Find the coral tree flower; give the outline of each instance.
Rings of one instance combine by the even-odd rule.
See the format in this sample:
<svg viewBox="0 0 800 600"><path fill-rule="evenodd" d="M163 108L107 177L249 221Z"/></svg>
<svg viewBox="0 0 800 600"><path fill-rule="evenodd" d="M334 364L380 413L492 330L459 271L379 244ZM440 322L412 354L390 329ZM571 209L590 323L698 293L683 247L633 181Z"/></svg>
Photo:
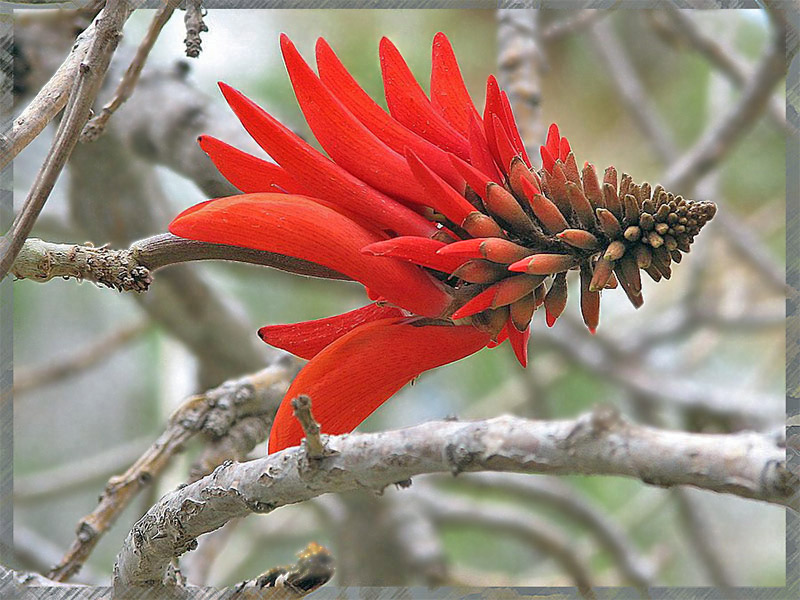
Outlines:
<svg viewBox="0 0 800 600"><path fill-rule="evenodd" d="M290 387L276 415L269 442L269 453L300 443L303 433L289 402L300 393L309 395L324 434L348 433L391 396L420 373L509 340L520 363L526 366L531 317L542 304L551 327L566 306L568 270L580 272L581 311L591 333L598 325L600 290L620 286L635 306L642 305L640 268L657 281L670 276L671 269L715 210L713 203L688 201L646 184L638 185L609 166L600 182L592 164L579 169L568 141L553 124L541 149L542 169L534 169L523 144L506 95L491 75L487 80L485 109L479 113L469 96L449 41L441 32L434 39L429 97L423 90L390 40L381 40L380 57L388 114L363 91L322 38L316 45L316 74L285 35L281 37L282 54L301 110L327 157L313 148L238 91L221 83L222 93L248 132L277 164L267 162L205 135L199 141L219 170L243 195L211 200L182 212L170 225L170 231L180 237L277 253L320 264L364 285L373 303L339 316L303 323L262 327L258 332L265 342L309 360Z"/></svg>

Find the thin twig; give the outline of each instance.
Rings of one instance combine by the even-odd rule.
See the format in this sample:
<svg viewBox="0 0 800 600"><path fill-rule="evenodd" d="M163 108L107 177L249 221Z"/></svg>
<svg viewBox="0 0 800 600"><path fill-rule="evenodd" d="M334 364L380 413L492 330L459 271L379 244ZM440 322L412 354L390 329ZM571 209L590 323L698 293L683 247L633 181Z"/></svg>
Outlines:
<svg viewBox="0 0 800 600"><path fill-rule="evenodd" d="M108 359L118 351L150 329L151 325L149 321L140 320L120 328L83 347L71 350L70 355L62 359L50 359L47 364L40 366L25 366L14 369L14 396L34 389L54 383L78 374Z"/></svg>
<svg viewBox="0 0 800 600"><path fill-rule="evenodd" d="M560 474L573 473L628 476L661 487L684 485L800 508L800 481L786 469L785 451L772 436L748 432L720 435L663 430L632 424L615 413L600 409L571 421L533 421L507 416L479 422L432 422L396 431L328 437L327 444L330 451L325 469L307 469L302 466L307 459L305 449L296 447L243 463L225 463L204 479L167 494L135 525L127 537L115 567L115 586L160 585L170 560L197 546L196 538L223 525L226 521L255 512L268 513L283 505L301 502L325 493L368 488L377 490L423 473L495 470Z"/></svg>
<svg viewBox="0 0 800 600"><path fill-rule="evenodd" d="M413 497L422 501L424 509L436 523L489 529L493 535L504 534L516 537L539 551L545 556L553 559L569 577L577 588L580 594L586 598L595 598L589 568L577 555L569 537L557 530L548 522L538 519L524 511L506 506L486 506L476 502L450 494L444 497L424 489L413 490Z"/></svg>
<svg viewBox="0 0 800 600"><path fill-rule="evenodd" d="M508 90L510 102L513 106L522 139L529 155L533 156L537 141L542 138L543 129L540 116L540 70L542 69L543 57L539 48L537 35L539 15L537 10L523 9L498 9L498 77L501 87Z"/></svg>
<svg viewBox="0 0 800 600"><path fill-rule="evenodd" d="M208 28L204 21L205 12L203 8L203 0L186 0L186 6L184 19L186 31L186 37L184 41L186 48L186 56L190 58L197 58L202 50L201 45L202 42L200 34L204 32L208 32Z"/></svg>
<svg viewBox="0 0 800 600"><path fill-rule="evenodd" d="M552 23L542 30L540 37L541 40L547 43L553 43L558 41L569 35L577 33L590 26L602 18L609 15L612 10L606 9L586 9L578 11L574 14L568 17L563 18Z"/></svg>
<svg viewBox="0 0 800 600"><path fill-rule="evenodd" d="M49 152L19 213L12 224L10 230L0 242L0 279L4 278L11 268L18 253L22 247L69 157L90 114L92 105L98 93L113 53L118 43L122 27L133 9L128 0L109 0L97 19L97 34L92 40L85 57L81 63L62 119Z"/></svg>
<svg viewBox="0 0 800 600"><path fill-rule="evenodd" d="M702 55L737 87L742 88L750 78L750 74L741 57L737 56L733 49L724 45L718 40L704 34L697 25L694 19L688 17L684 11L668 3L665 6L665 11L673 23L670 32L681 37L696 51ZM773 122L785 133L791 133L792 129L786 119L784 102L779 97L772 97L769 102L767 113Z"/></svg>
<svg viewBox="0 0 800 600"><path fill-rule="evenodd" d="M166 0L156 13L128 68L124 74L111 100L103 106L99 113L88 122L81 133L80 142L86 142L93 141L102 134L108 121L114 112L126 101L130 98L139 79L143 67L161 31L169 20L180 0Z"/></svg>
<svg viewBox="0 0 800 600"><path fill-rule="evenodd" d="M325 448L320 435L320 427L312 413L312 402L310 397L306 395L301 395L291 400L291 407L305 434L305 440L307 455L309 459L317 459L322 458L325 454Z"/></svg>
<svg viewBox="0 0 800 600"><path fill-rule="evenodd" d="M232 422L245 416L266 414L273 416L296 369L288 364L276 364L250 376L227 382L217 388L187 399L172 415L167 429L124 474L110 478L97 507L78 523L78 535L60 562L48 574L49 578L58 581L66 581L80 569L102 536L142 489L167 467L174 455L182 450L187 441L200 432L225 432Z"/></svg>
<svg viewBox="0 0 800 600"><path fill-rule="evenodd" d="M662 183L666 189L681 191L688 189L719 163L754 124L770 100L775 86L785 76L787 64L786 28L774 25L770 44L760 61L755 73L743 88L741 96L737 104L704 133L694 146L668 167Z"/></svg>
<svg viewBox="0 0 800 600"><path fill-rule="evenodd" d="M43 283L57 277L91 281L103 286L122 291L144 292L149 288L153 280L151 273L164 267L185 262L207 260L227 260L269 266L290 272L309 276L339 279L348 278L325 267L307 261L269 252L219 244L213 244L180 238L171 234L159 234L134 243L129 249L120 250L86 245L52 243L35 238L27 239L10 271L15 277Z"/></svg>
<svg viewBox="0 0 800 600"><path fill-rule="evenodd" d="M668 161L677 154L677 148L672 136L649 97L626 53L608 20L594 23L589 32L595 51L605 64L608 74L612 78L624 104L642 132L649 141L661 160Z"/></svg>

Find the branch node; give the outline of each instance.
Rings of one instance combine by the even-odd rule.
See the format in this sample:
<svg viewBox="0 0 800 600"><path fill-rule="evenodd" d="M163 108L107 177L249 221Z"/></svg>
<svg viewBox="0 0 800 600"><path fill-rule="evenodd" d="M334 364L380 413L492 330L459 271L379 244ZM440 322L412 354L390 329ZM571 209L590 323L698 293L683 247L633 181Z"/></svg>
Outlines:
<svg viewBox="0 0 800 600"><path fill-rule="evenodd" d="M305 434L305 448L307 457L311 460L318 460L324 458L328 453L321 439L320 432L320 427L314 418L311 409L311 398L305 394L292 399L291 403L295 416L298 419Z"/></svg>
<svg viewBox="0 0 800 600"><path fill-rule="evenodd" d="M202 6L202 0L187 0L186 5L184 21L186 29L186 37L184 41L186 48L186 56L192 58L197 58L202 50L201 46L202 42L200 34L209 31L203 19L207 12Z"/></svg>

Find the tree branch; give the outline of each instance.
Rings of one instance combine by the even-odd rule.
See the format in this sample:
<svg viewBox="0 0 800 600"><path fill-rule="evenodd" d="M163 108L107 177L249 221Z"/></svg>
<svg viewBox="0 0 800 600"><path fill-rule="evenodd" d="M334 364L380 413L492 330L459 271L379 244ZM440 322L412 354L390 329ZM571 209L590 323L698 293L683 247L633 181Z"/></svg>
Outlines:
<svg viewBox="0 0 800 600"><path fill-rule="evenodd" d="M187 441L202 431L213 436L223 435L235 421L264 414L271 420L291 380L296 373L296 361L291 360L280 362L252 375L226 382L219 387L189 398L173 413L166 430L124 474L110 478L97 507L79 522L77 538L60 562L48 573L48 577L57 581L66 581L80 569L102 536L141 490L166 468L174 455L182 450Z"/></svg>
<svg viewBox="0 0 800 600"><path fill-rule="evenodd" d="M107 122L115 111L126 101L130 98L138 81L147 58L161 31L169 20L180 0L166 0L156 13L128 68L125 72L111 100L103 106L99 113L88 122L81 133L80 142L92 141L102 134Z"/></svg>
<svg viewBox="0 0 800 600"><path fill-rule="evenodd" d="M223 464L207 477L164 496L130 531L115 564L115 586L161 585L169 561L196 546L196 538L223 525L228 520L255 512L265 514L283 505L304 501L325 493L366 488L378 489L423 473L491 470L560 474L575 473L626 476L664 487L684 485L800 508L800 483L786 468L785 451L769 436L750 432L720 435L661 430L629 423L614 413L600 409L572 421L533 421L507 416L479 422L433 422L397 431L329 437L326 444L334 454L319 461L309 462L305 450L297 447L248 462Z"/></svg>
<svg viewBox="0 0 800 600"><path fill-rule="evenodd" d="M146 292L152 282L151 272L168 266L185 262L207 260L224 260L263 265L302 275L336 279L348 279L347 277L320 265L283 255L244 248L183 239L170 234L159 234L134 243L129 249L122 250L84 245L51 243L35 238L27 239L10 271L15 277L43 283L57 277L91 281L100 285L122 291Z"/></svg>
<svg viewBox="0 0 800 600"><path fill-rule="evenodd" d="M0 241L0 279L5 277L22 247L69 157L90 114L91 108L99 90L120 37L122 26L134 8L127 0L109 0L96 20L97 30L79 67L63 118L60 123L52 145L20 212L12 224L10 230Z"/></svg>

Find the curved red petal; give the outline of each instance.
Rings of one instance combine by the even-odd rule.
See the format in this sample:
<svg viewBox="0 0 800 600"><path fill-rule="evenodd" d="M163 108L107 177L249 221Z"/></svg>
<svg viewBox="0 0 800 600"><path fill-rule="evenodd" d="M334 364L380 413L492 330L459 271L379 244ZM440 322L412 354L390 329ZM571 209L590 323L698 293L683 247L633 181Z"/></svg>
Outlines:
<svg viewBox="0 0 800 600"><path fill-rule="evenodd" d="M561 137L559 145L559 154L558 156L561 161L564 162L568 159L567 158L571 151L571 147L566 137Z"/></svg>
<svg viewBox="0 0 800 600"><path fill-rule="evenodd" d="M394 238L373 243L363 248L362 252L375 256L382 256L404 260L426 267L447 273L451 273L465 263L468 259L437 254L437 251L447 245L443 242L429 238L407 236Z"/></svg>
<svg viewBox="0 0 800 600"><path fill-rule="evenodd" d="M453 222L460 225L469 214L475 210L472 204L461 194L456 191L446 182L425 165L409 147L406 151L406 159L411 171L426 193L427 199L427 204L445 216Z"/></svg>
<svg viewBox="0 0 800 600"><path fill-rule="evenodd" d="M526 328L524 332L519 332L510 320L506 325L506 329L510 343L519 362L523 368L527 366L528 360L528 343L530 335L530 327Z"/></svg>
<svg viewBox="0 0 800 600"><path fill-rule="evenodd" d="M450 302L450 297L440 284L418 267L398 261L380 261L361 253L361 248L380 239L378 235L331 209L302 196L261 193L223 198L204 203L186 210L173 220L169 227L170 232L181 237L213 243L233 245L282 254L324 265L359 281L387 300L416 314L434 317L442 315Z"/></svg>
<svg viewBox="0 0 800 600"><path fill-rule="evenodd" d="M551 156L555 159L559 158L560 142L561 137L560 134L559 129L556 123L552 123L548 129L545 146Z"/></svg>
<svg viewBox="0 0 800 600"><path fill-rule="evenodd" d="M469 161L471 165L483 173L493 181L501 184L503 180L497 168L493 155L486 137L484 133L484 128L479 121L477 117L473 117L470 122L469 129L469 134L470 154Z"/></svg>
<svg viewBox="0 0 800 600"><path fill-rule="evenodd" d="M499 117L494 113L490 116L493 120L493 130L495 137L495 143L500 157L501 163L507 173L509 171L511 163L514 157L518 156L518 152L514 147Z"/></svg>
<svg viewBox="0 0 800 600"><path fill-rule="evenodd" d="M414 77L398 50L386 37L380 41L380 57L386 101L392 116L409 129L443 149L452 152L466 160L469 156L469 145L465 137L450 125L434 107Z"/></svg>
<svg viewBox="0 0 800 600"><path fill-rule="evenodd" d="M346 108L321 81L304 60L288 37L284 33L281 37L281 48L285 64L291 80L295 95L308 124L320 144L336 163L372 187L393 197L417 204L426 204L426 195L411 173L405 159L379 139Z"/></svg>
<svg viewBox="0 0 800 600"><path fill-rule="evenodd" d="M376 320L403 316L402 311L395 307L373 303L366 306L338 315L326 318L292 324L286 324L265 326L259 329L258 333L262 340L268 344L287 351L301 358L310 360L331 343L361 325Z"/></svg>
<svg viewBox="0 0 800 600"><path fill-rule="evenodd" d="M290 400L303 393L312 399L312 411L323 433L335 435L350 432L375 410L407 383L424 371L461 359L483 348L490 340L489 335L470 326L441 326L435 325L417 326L402 319L384 319L360 326L329 345L302 369L289 388L273 422L268 451L272 453L299 444L304 436L301 426L294 416Z"/></svg>
<svg viewBox="0 0 800 600"><path fill-rule="evenodd" d="M508 126L512 141L516 149L522 156L524 161L530 169L532 166L523 141L520 134L512 109L509 99L505 91L500 92L505 117L505 121Z"/></svg>
<svg viewBox="0 0 800 600"><path fill-rule="evenodd" d="M540 146L540 152L542 160L542 166L548 173L552 173L556 160L550 152L545 146Z"/></svg>
<svg viewBox="0 0 800 600"><path fill-rule="evenodd" d="M244 193L263 192L277 192L281 191L293 194L308 194L307 190L294 180L284 169L277 165L263 160L242 151L211 136L203 135L198 138L198 143L224 177L233 185Z"/></svg>
<svg viewBox="0 0 800 600"><path fill-rule="evenodd" d="M449 154L450 158L454 167L458 170L460 174L473 191L485 200L487 186L492 180L488 178L485 174L466 162L462 160L453 154Z"/></svg>
<svg viewBox="0 0 800 600"><path fill-rule="evenodd" d="M316 46L316 56L320 79L348 110L378 138L397 153L403 154L406 147L410 148L436 173L451 185L457 187L463 183L462 179L451 164L445 151L408 129L383 110L361 87L346 69L324 38L318 38Z"/></svg>
<svg viewBox="0 0 800 600"><path fill-rule="evenodd" d="M296 180L302 182L312 195L341 206L365 217L379 227L408 235L431 235L436 232L436 227L419 214L367 185L324 156L301 139L241 93L221 82L220 87L227 101L248 132L260 146Z"/></svg>
<svg viewBox="0 0 800 600"><path fill-rule="evenodd" d="M450 42L444 33L440 32L435 35L432 50L432 63L430 91L432 104L438 109L447 121L463 135L467 134L470 120L473 115L480 118L467 89Z"/></svg>

